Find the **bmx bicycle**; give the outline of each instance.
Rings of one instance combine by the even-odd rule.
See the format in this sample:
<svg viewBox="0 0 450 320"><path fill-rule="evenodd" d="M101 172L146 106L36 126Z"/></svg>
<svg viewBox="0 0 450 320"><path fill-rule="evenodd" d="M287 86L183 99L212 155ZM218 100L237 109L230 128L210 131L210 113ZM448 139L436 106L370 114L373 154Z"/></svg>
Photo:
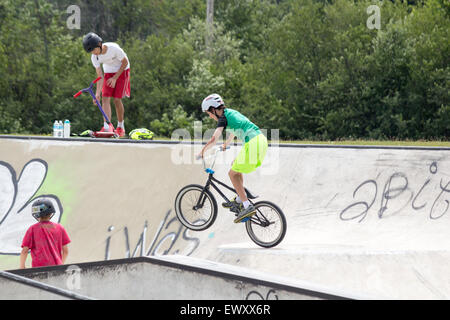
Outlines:
<svg viewBox="0 0 450 320"><path fill-rule="evenodd" d="M218 152L223 151L219 146L213 155L214 160L211 166L207 168L205 162L205 158L202 158L203 166L206 173L208 173L208 178L205 185L191 184L184 187L179 191L175 199L175 209L177 217L181 224L190 230L199 231L205 230L211 226L215 222L218 212L218 207L217 202L210 188L214 188L227 203L231 202L220 189L219 185L237 194L234 189L215 178L213 169L217 156ZM263 201L253 202L258 196L253 195L246 187L245 189L248 199L254 206L256 210L254 215L246 218L240 222L245 223L247 233L252 241L258 245L265 248L270 248L279 244L283 239L286 233L287 225L285 216L281 209L275 204L269 201ZM239 209L235 207L233 212L239 212Z"/></svg>

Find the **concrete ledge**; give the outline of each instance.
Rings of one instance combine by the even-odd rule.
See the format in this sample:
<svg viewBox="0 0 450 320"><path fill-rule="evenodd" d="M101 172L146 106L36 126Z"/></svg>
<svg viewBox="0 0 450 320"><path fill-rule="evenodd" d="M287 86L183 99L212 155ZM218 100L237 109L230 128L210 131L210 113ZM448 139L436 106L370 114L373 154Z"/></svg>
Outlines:
<svg viewBox="0 0 450 320"><path fill-rule="evenodd" d="M24 136L4 135L0 135L0 139L32 140L64 141L65 142L73 141L80 142L107 143L127 143L150 144L170 144L199 145L205 144L207 142L193 141L183 141L161 140L143 140L123 139L101 138L86 138L80 137L62 138L58 138L46 136ZM450 151L450 147L437 147L415 146L383 146L361 145L341 145L319 144L298 144L280 143L274 144L269 143L269 147L294 148L320 148L349 149L382 149L405 150L421 150ZM242 143L237 143L234 145L242 145Z"/></svg>
<svg viewBox="0 0 450 320"><path fill-rule="evenodd" d="M174 255L175 256L144 257L84 263L69 265L8 271L12 273L64 289L68 289L78 293L99 299L156 299L209 300L278 299L348 299L361 298L308 283L295 281L263 273L253 270L214 262L206 260ZM1 292L0 299L40 299L48 295L11 281L0 279Z"/></svg>

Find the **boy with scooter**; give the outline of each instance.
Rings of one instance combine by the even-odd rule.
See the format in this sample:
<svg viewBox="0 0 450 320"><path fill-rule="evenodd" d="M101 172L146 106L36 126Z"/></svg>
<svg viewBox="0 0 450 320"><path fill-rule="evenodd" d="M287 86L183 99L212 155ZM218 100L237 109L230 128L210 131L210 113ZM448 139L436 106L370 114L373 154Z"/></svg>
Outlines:
<svg viewBox="0 0 450 320"><path fill-rule="evenodd" d="M83 46L86 52L91 53L91 61L97 72L97 76L102 78L97 85L96 96L97 100L100 100L100 92L103 98L102 103L104 111L108 118L111 119L111 110L110 101L113 97L115 106L118 123L115 130L114 126L105 119L103 127L99 132L115 132L120 137L125 136L124 115L124 108L122 100L125 97L130 97L131 86L130 85L130 64L127 55L118 44L111 42L103 43L103 40L96 34L91 32L84 36L83 41ZM103 72L100 66L103 64ZM94 105L96 103L94 98Z"/></svg>

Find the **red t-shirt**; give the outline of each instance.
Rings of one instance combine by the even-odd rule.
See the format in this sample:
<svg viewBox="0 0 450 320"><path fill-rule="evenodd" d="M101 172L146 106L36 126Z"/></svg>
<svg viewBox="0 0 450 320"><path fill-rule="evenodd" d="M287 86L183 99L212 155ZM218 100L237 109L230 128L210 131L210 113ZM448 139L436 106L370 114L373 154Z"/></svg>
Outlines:
<svg viewBox="0 0 450 320"><path fill-rule="evenodd" d="M48 221L43 222L40 222L33 225L28 229L22 243L22 247L28 247L31 251L32 263L32 267L37 267L57 265L62 265L62 247L70 243L70 239L68 236L66 231L62 225Z"/></svg>

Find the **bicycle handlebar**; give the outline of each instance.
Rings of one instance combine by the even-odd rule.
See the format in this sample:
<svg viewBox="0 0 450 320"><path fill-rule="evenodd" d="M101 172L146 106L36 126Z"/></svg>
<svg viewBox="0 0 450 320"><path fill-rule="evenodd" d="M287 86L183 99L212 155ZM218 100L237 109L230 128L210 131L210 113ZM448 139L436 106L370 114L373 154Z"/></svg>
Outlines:
<svg viewBox="0 0 450 320"><path fill-rule="evenodd" d="M82 91L80 91L73 96L75 98L76 98L82 94Z"/></svg>
<svg viewBox="0 0 450 320"><path fill-rule="evenodd" d="M214 167L217 156L217 153L220 151L224 151L228 149L230 149L230 147L228 146L224 149L223 150L222 146L218 146L220 147L216 147L215 150L214 155L211 155L207 157L206 158L209 158L214 157L214 160L212 164L209 169L213 170L211 169ZM205 157L201 157L203 166L204 169L207 170L206 164L205 162Z"/></svg>

